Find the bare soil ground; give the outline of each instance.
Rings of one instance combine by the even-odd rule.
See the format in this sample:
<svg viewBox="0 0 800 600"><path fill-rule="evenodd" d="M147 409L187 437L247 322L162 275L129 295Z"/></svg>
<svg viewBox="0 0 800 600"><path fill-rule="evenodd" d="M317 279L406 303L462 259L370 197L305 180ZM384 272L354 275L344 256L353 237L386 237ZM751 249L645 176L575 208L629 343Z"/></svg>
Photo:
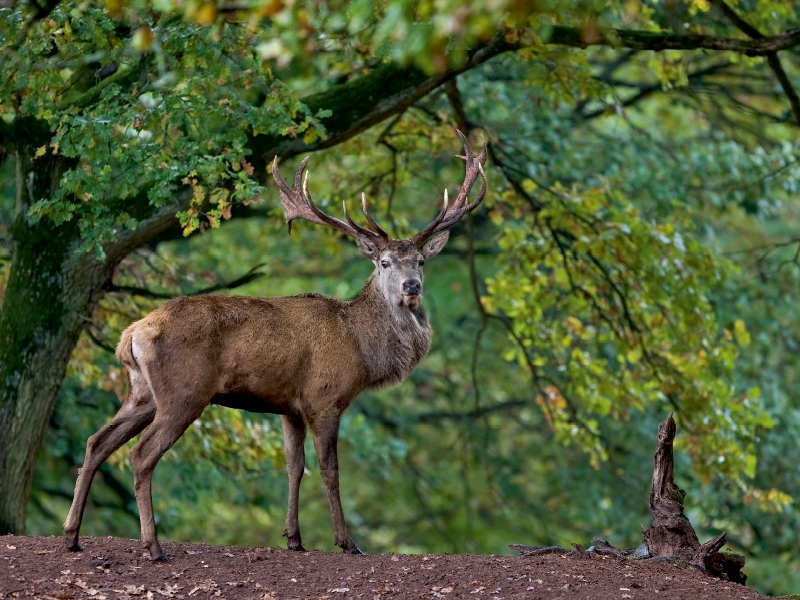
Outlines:
<svg viewBox="0 0 800 600"><path fill-rule="evenodd" d="M352 598L383 600L390 598L466 598L501 599L516 598L549 599L563 598L588 599L750 599L767 598L746 587L711 578L690 569L680 569L670 564L610 557L586 559L565 555L518 557L483 555L412 555L370 554L355 556L316 551L293 552L280 548L247 548L166 542L162 544L171 561L167 564L151 563L136 540L109 538L81 538L83 552L71 553L64 548L61 537L0 536L0 598L124 600L172 598L217 599L272 599L311 598L333 600Z"/></svg>

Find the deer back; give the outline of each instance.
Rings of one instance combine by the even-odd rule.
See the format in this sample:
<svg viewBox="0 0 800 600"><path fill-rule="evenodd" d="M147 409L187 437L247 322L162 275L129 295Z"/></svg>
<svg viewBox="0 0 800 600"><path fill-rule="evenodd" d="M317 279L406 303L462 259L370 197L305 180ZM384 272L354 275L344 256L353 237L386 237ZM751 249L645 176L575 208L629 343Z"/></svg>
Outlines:
<svg viewBox="0 0 800 600"><path fill-rule="evenodd" d="M187 402L211 401L218 404L260 412L289 413L312 413L333 408L304 406L316 398L338 404L347 403L369 384L359 344L348 322L348 303L313 294L291 297L265 298L208 295L170 300L125 331L117 355L130 368L140 368L145 371L156 398L179 395ZM130 352L125 348L126 340L130 342ZM135 364L127 364L129 355Z"/></svg>

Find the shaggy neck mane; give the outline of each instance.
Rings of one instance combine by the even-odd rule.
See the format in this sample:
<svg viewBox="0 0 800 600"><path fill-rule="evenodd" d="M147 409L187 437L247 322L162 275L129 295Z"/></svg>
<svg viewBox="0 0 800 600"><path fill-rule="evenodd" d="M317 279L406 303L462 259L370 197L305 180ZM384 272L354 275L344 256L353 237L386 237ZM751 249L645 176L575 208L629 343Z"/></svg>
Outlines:
<svg viewBox="0 0 800 600"><path fill-rule="evenodd" d="M426 313L420 301L414 309L388 302L378 287L373 272L357 297L349 303L350 322L361 352L369 376L368 387L381 387L398 383L407 377L429 350L431 338L431 330Z"/></svg>

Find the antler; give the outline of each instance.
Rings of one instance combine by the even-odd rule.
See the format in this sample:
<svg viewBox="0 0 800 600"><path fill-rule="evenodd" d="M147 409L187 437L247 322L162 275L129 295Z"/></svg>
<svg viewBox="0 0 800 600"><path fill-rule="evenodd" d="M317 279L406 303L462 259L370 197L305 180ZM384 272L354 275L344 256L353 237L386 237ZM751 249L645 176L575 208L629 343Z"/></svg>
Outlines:
<svg viewBox="0 0 800 600"><path fill-rule="evenodd" d="M464 145L465 156L455 155L466 162L466 175L458 195L453 204L448 206L448 197L446 189L444 195L443 207L435 220L414 236L411 240L419 247L434 234L449 228L460 220L466 214L472 211L483 201L487 188L487 182L483 169L487 156L487 145L483 139L483 147L479 156L475 157L466 137L460 130L456 130ZM471 203L467 205L467 198L478 175L482 180L482 185L477 198Z"/></svg>
<svg viewBox="0 0 800 600"><path fill-rule="evenodd" d="M281 176L278 169L279 159L276 155L272 167L272 173L280 192L281 202L286 211L287 232L291 233L293 219L301 219L317 224L330 226L350 236L355 237L359 234L368 237L382 246L388 241L388 235L373 219L368 211L366 196L362 192L362 207L369 224L375 231L362 227L353 222L349 215L344 200L343 206L346 223L321 211L314 203L308 190L308 172L303 176L309 157L304 158L298 168L295 175L293 188L289 188L285 181Z"/></svg>

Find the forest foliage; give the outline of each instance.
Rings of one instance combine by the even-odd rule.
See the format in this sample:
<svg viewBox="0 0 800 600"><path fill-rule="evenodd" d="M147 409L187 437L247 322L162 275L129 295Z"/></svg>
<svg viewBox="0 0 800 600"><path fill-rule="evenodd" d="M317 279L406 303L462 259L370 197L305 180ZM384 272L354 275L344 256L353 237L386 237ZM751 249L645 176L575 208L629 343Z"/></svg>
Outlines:
<svg viewBox="0 0 800 600"><path fill-rule="evenodd" d="M469 3L448 1L262 2L231 7L224 2L109 0L0 7L1 56L0 100L4 242L13 255L20 160L11 135L30 120L49 131L33 158L65 161L52 193L27 207L23 218L46 228L74 224L80 242L70 251L104 260L109 247L160 209L175 209L180 225L132 251L120 264L76 343L39 458L28 514L30 532L58 533L88 437L112 416L125 392L124 372L111 353L121 330L171 296L209 291L270 296L314 291L345 299L355 295L371 270L350 241L322 228L299 224L288 236L275 189L268 182L266 148L288 157L311 150L310 177L324 211L333 212L366 192L392 235L407 236L435 214L445 187L453 193L463 176L454 127L490 142L489 193L483 207L457 228L445 253L426 266L426 305L435 331L431 354L407 381L395 389L361 395L344 418L342 436L342 495L355 540L367 551L506 552L508 542L552 544L608 537L617 545L638 545L639 524L645 523L655 425L672 411L679 424L677 479L691 492L687 513L700 529L726 530L732 547L746 554L753 582L764 592L797 592L800 477L792 461L800 422L797 400L799 329L798 147L797 50L737 52L717 49L719 38L753 44L800 28L793 3L778 1L597 2L577 0ZM154 499L164 538L244 545L279 545L286 488L278 419L211 407L156 469ZM88 534L137 536L138 525L125 446L101 470L83 528ZM354 129L360 111L373 111L386 80L428 81L442 73L456 73L394 113ZM313 547L331 548L323 485L315 474L302 486L301 507L307 540Z"/></svg>

